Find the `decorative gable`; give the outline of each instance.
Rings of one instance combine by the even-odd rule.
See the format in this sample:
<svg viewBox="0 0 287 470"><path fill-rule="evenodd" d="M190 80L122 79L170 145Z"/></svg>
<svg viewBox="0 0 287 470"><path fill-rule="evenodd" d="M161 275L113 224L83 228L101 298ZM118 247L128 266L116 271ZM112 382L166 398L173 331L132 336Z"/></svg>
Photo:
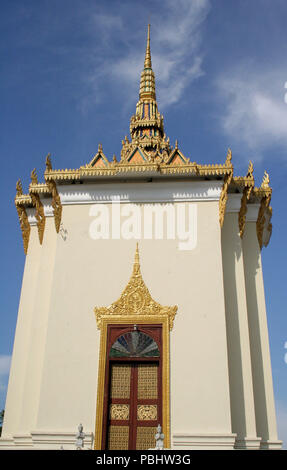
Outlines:
<svg viewBox="0 0 287 470"><path fill-rule="evenodd" d="M128 162L134 164L142 163L146 163L148 160L143 151L143 150L138 147L134 149L131 154L128 158Z"/></svg>
<svg viewBox="0 0 287 470"><path fill-rule="evenodd" d="M96 154L88 165L89 167L98 168L105 168L109 166L109 163L107 159L102 150L102 146L103 145L99 144L97 154Z"/></svg>
<svg viewBox="0 0 287 470"><path fill-rule="evenodd" d="M167 164L172 165L184 165L188 163L189 163L189 159L184 156L180 150L176 147L172 152L169 157Z"/></svg>

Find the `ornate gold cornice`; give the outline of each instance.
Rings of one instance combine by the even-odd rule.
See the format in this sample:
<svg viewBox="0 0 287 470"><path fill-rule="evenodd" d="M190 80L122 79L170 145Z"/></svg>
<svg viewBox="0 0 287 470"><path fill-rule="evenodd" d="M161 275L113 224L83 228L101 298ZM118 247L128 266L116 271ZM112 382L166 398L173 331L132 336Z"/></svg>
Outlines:
<svg viewBox="0 0 287 470"><path fill-rule="evenodd" d="M24 194L15 197L15 203L16 207L18 205L26 207L30 207L33 206L32 200L30 195L28 194Z"/></svg>
<svg viewBox="0 0 287 470"><path fill-rule="evenodd" d="M153 300L142 278L140 267L138 245L137 243L135 258L132 275L126 287L118 300L113 303L108 307L96 307L94 310L98 327L101 328L102 320L104 318L120 316L124 322L125 316L136 315L139 319L143 318L147 321L149 317L152 318L156 316L157 318L162 317L168 318L169 328L172 329L175 315L177 311L177 306L170 307L162 306Z"/></svg>
<svg viewBox="0 0 287 470"><path fill-rule="evenodd" d="M181 164L155 163L157 162L130 163L127 161L119 162L112 160L107 168L92 168L88 166L83 166L78 169L70 170L52 170L45 174L46 183L49 181L62 181L60 182L79 180L86 178L99 177L112 177L123 173L146 172L151 171L166 175L179 174L188 174L203 177L229 176L232 171L232 165L220 164L201 165L194 162L190 162ZM42 189L49 193L48 186ZM33 188L40 188L40 185L36 186L34 184Z"/></svg>
<svg viewBox="0 0 287 470"><path fill-rule="evenodd" d="M219 202L219 217L220 227L222 228L223 226L228 196L228 189L233 177L233 166L231 162L232 158L232 153L230 149L228 149L225 165L230 168L228 173L225 175L220 197Z"/></svg>

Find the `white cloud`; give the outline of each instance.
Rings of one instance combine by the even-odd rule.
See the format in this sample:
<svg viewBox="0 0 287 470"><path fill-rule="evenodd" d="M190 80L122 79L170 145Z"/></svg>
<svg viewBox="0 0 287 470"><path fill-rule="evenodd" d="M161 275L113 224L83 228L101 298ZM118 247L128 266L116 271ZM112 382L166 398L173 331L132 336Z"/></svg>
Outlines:
<svg viewBox="0 0 287 470"><path fill-rule="evenodd" d="M260 159L264 151L270 148L286 146L287 142L287 106L284 99L285 92L284 85L285 71L278 67L269 65L267 69L255 72L249 64L245 64L217 79L216 85L225 106L220 123L225 134L229 137L231 142L240 143L242 149L245 147L254 153L255 158ZM249 159L249 155L245 158Z"/></svg>
<svg viewBox="0 0 287 470"><path fill-rule="evenodd" d="M9 355L0 355L0 376L7 375L9 374L11 361L11 356Z"/></svg>
<svg viewBox="0 0 287 470"><path fill-rule="evenodd" d="M151 19L151 47L153 68L156 76L159 103L161 108L177 102L180 98L185 88L194 80L203 74L202 66L202 59L199 49L201 38L201 26L209 12L210 6L209 0L178 0L177 2L166 0L164 11L160 8L153 7L153 11ZM108 11L100 15L95 16L94 20L103 33L101 40L102 53L105 58L101 63L97 62L97 69L90 79L99 95L99 84L104 83L108 80L116 80L133 91L139 88L140 73L143 67L144 59L145 45L142 41L143 37L142 30L128 18L124 16L118 17ZM110 45L112 37L126 44L119 56L115 56ZM137 18L148 17L145 5L137 4ZM130 93L128 97L134 100L134 94ZM129 28L126 27L129 21Z"/></svg>

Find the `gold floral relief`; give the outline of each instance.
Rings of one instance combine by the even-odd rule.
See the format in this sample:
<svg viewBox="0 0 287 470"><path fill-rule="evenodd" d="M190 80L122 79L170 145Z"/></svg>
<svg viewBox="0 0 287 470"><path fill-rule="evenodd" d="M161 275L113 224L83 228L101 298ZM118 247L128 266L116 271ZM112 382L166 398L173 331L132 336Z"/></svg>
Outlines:
<svg viewBox="0 0 287 470"><path fill-rule="evenodd" d="M129 405L125 404L111 404L110 407L110 419L113 420L128 420L129 418Z"/></svg>
<svg viewBox="0 0 287 470"><path fill-rule="evenodd" d="M169 307L161 305L153 300L146 285L145 284L141 274L139 258L138 244L137 246L132 276L126 287L122 293L119 299L108 307L97 307L94 309L98 326L100 328L101 326L102 318L106 316L114 316L118 315L125 316L135 314L139 317L144 316L148 316L151 317L160 315L166 317L168 316L170 329L172 329L174 320L177 310L177 306Z"/></svg>
<svg viewBox="0 0 287 470"><path fill-rule="evenodd" d="M157 405L138 405L137 408L137 419L140 420L156 420L157 418Z"/></svg>

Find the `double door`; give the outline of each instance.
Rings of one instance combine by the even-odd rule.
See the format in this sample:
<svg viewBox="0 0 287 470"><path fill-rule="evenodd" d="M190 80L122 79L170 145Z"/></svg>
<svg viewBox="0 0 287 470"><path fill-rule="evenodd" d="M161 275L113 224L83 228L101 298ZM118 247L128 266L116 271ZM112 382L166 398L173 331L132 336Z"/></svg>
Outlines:
<svg viewBox="0 0 287 470"><path fill-rule="evenodd" d="M107 420L105 449L116 450L125 450L132 449L143 450L155 447L155 435L157 431L157 425L162 422L161 383L159 361L155 360L127 360L110 361Z"/></svg>

